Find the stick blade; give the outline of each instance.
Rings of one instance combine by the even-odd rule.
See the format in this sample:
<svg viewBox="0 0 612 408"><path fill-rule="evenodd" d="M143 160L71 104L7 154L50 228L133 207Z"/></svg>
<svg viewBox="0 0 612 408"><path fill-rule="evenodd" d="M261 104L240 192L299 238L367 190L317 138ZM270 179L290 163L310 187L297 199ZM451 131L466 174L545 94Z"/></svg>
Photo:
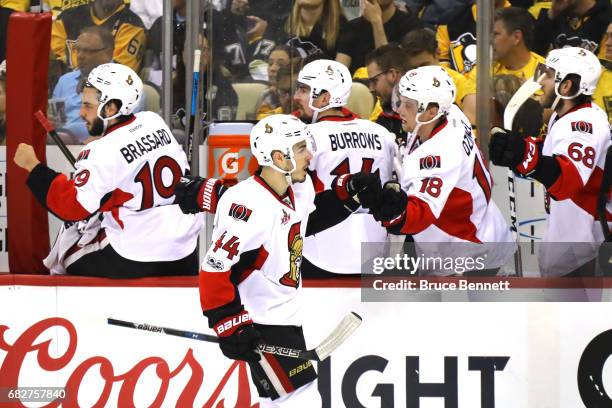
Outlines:
<svg viewBox="0 0 612 408"><path fill-rule="evenodd" d="M321 343L315 350L318 360L321 361L326 358L347 339L351 336L354 331L362 324L362 318L354 312L352 312L346 316L345 316L333 332L324 340Z"/></svg>
<svg viewBox="0 0 612 408"><path fill-rule="evenodd" d="M534 93L541 89L541 84L537 82L532 79L527 79L523 84L514 94L508 103L504 111L504 128L508 129L512 129L512 124L515 116L519 109L525 101L531 97Z"/></svg>

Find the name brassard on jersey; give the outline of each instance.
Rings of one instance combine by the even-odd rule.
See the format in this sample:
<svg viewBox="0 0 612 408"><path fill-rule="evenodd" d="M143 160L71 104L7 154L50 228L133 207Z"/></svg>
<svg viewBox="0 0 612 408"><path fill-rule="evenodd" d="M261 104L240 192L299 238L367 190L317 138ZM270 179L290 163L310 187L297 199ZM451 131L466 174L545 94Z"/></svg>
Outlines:
<svg viewBox="0 0 612 408"><path fill-rule="evenodd" d="M330 134L328 135L330 139L332 151L336 151L342 149L352 148L357 149L368 149L381 150L382 146L379 135L377 134L359 132L342 132L344 133Z"/></svg>
<svg viewBox="0 0 612 408"><path fill-rule="evenodd" d="M167 131L163 129L159 129L150 134L144 135L138 139L131 143L128 143L119 150L128 164L135 160L137 158L160 147L170 144L173 141ZM132 133L143 125L140 125L128 130Z"/></svg>

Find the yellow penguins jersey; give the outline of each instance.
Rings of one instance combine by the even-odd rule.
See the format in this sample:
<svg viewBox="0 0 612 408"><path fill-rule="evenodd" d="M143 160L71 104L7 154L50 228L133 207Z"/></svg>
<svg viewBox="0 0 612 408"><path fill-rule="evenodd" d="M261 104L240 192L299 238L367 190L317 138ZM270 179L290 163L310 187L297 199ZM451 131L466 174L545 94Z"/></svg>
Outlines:
<svg viewBox="0 0 612 408"><path fill-rule="evenodd" d="M551 199L546 231L543 238L543 243L556 243L549 245L542 245L539 254L539 263L543 276L559 276L569 273L597 256L599 245L604 239L596 209L597 199L602 180L603 171L607 150L610 144L610 126L607 115L596 104L586 103L575 107L560 117L554 112L549 122L547 135L544 141L542 154L555 157L561 168L561 175L553 185L548 188ZM562 242L583 243L569 247ZM608 211L607 216L608 222L612 222L612 214Z"/></svg>
<svg viewBox="0 0 612 408"><path fill-rule="evenodd" d="M605 60L601 60L602 66L602 73L593 97L593 101L601 108L605 111L608 117L608 121L612 124L612 62Z"/></svg>
<svg viewBox="0 0 612 408"><path fill-rule="evenodd" d="M508 69L498 62L495 62L491 70L491 76L500 75L513 75L524 81L529 78L533 77L533 75L539 63L544 63L545 59L537 53L530 52L531 56L530 60L524 66L517 70L510 70ZM475 67L467 76L475 82L477 79L477 70Z"/></svg>
<svg viewBox="0 0 612 408"><path fill-rule="evenodd" d="M476 64L477 49L476 46L476 25L477 11L475 3L472 7L468 7L448 25L439 25L436 32L436 38L438 46L439 57L442 65L447 66L462 74L466 74L472 70ZM510 3L505 1L504 7L509 7Z"/></svg>
<svg viewBox="0 0 612 408"><path fill-rule="evenodd" d="M103 26L111 32L115 40L113 61L128 66L138 73L145 48L146 35L144 26L140 18L125 5L121 5L114 14L103 20L98 19L94 14L92 5L83 5L63 11L53 23L52 28L51 48L57 57L72 67L76 67L76 52L74 44L82 28L93 25Z"/></svg>
<svg viewBox="0 0 612 408"><path fill-rule="evenodd" d="M330 189L334 178L344 174L361 172L378 173L382 182L391 181L394 159L397 153L397 146L395 142L395 136L382 126L367 120L359 119L348 110L343 110L343 116L325 116L316 123L307 126L314 139L317 149L309 166L316 192ZM329 272L349 274L361 273L361 242L386 242L388 232L364 209L360 209L340 223L305 239L304 252L306 259L316 266Z"/></svg>
<svg viewBox="0 0 612 408"><path fill-rule="evenodd" d="M465 116L457 106L453 105L444 122L434 129L428 140L424 141L404 158L400 180L402 189L409 195L409 201L405 224L402 228L402 233L412 233L416 243L445 243L435 248L443 252L457 250L475 257L487 253L486 268L496 268L506 263L511 257L515 249L513 245L500 245L492 250L481 245L466 247L450 246L446 243L512 243L513 239L509 228L499 209L491 199L492 180L476 144L469 120Z"/></svg>
<svg viewBox="0 0 612 408"><path fill-rule="evenodd" d="M90 0L47 0L42 2L44 8L52 11L54 18L58 15L64 10L85 4L89 4ZM0 0L0 6L13 9L19 11L28 11L30 7L30 0Z"/></svg>
<svg viewBox="0 0 612 408"><path fill-rule="evenodd" d="M202 261L200 275L200 300L203 311L218 308L233 302L242 303L255 323L274 325L301 325L301 319L298 313L300 300L302 249L309 215L314 209L315 193L311 179L307 176L305 182L292 184L281 198L263 179L256 175L241 182L225 192L219 201L215 215L212 242Z"/></svg>

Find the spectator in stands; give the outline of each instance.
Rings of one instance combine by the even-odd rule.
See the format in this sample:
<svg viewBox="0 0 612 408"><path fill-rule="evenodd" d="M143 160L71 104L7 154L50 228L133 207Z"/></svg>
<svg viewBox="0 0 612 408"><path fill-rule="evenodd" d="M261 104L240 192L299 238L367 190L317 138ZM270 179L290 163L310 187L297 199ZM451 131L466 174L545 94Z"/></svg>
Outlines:
<svg viewBox="0 0 612 408"><path fill-rule="evenodd" d="M289 46L280 44L274 47L268 59L268 66L267 70L269 87L264 94L260 103L257 109L257 117L264 117L269 115L274 110L280 106L280 102L278 96L276 88L277 84L277 74L280 69L290 65L292 58L292 50Z"/></svg>
<svg viewBox="0 0 612 408"><path fill-rule="evenodd" d="M363 15L349 22L340 33L338 39L336 60L349 67L351 73L355 75L358 68L365 66L365 58L368 52L390 42L399 42L404 35L411 30L419 28L423 25L413 14L399 10L392 0L364 0ZM357 73L357 77L367 77L367 74Z"/></svg>
<svg viewBox="0 0 612 408"><path fill-rule="evenodd" d="M215 59L221 59L223 66L229 70L233 81L251 81L259 77L259 69L267 59L275 44L273 40L263 37L268 27L268 22L259 16L251 14L249 0L232 0L230 7L219 12L212 10L213 25L214 51Z"/></svg>
<svg viewBox="0 0 612 408"><path fill-rule="evenodd" d="M398 114L393 111L391 104L393 89L399 82L401 78L408 69L406 54L399 45L392 43L377 48L369 53L366 57L366 66L369 78L369 89L378 100L370 117L371 120L381 125L394 134L399 145L402 145L406 140L406 133L403 129L401 119Z"/></svg>
<svg viewBox="0 0 612 408"><path fill-rule="evenodd" d="M607 112L610 123L612 123L612 23L610 23L607 28L605 40L605 47L603 47L603 58L599 58L602 65L602 73L593 97L594 102Z"/></svg>
<svg viewBox="0 0 612 408"><path fill-rule="evenodd" d="M534 20L527 10L516 7L509 7L496 10L494 19L493 40L494 64L492 68L492 75L499 75L506 74L515 75L523 81L532 77L539 63L544 63L546 59L530 50L534 39ZM476 82L476 67L467 74Z"/></svg>
<svg viewBox="0 0 612 408"><path fill-rule="evenodd" d="M415 15L419 15L423 23L427 26L433 28L439 25L449 23L465 8L466 2L465 0L400 0L395 3L402 3Z"/></svg>
<svg viewBox="0 0 612 408"><path fill-rule="evenodd" d="M5 71L2 67L6 65L4 60L0 65L0 145L6 145L6 78Z"/></svg>
<svg viewBox="0 0 612 408"><path fill-rule="evenodd" d="M276 98L279 102L279 105L274 109L264 112L258 112L256 118L258 120L273 114L293 114L296 116L300 116L298 112L294 112L294 105L292 97L295 91L295 85L299 71L300 60L294 60L297 61L288 66L283 67L278 70L275 90Z"/></svg>
<svg viewBox="0 0 612 408"><path fill-rule="evenodd" d="M340 4L340 0L294 0L291 14L279 25L274 36L277 43L286 43L297 50L302 58L317 52L322 53L328 58L334 58L336 54L336 46L340 31L344 29L347 21Z"/></svg>
<svg viewBox="0 0 612 408"><path fill-rule="evenodd" d="M89 3L91 0L44 0L39 3L42 3L43 10L49 10L52 12L54 17L56 17L64 10L81 5ZM7 7L19 11L29 11L31 6L31 0L3 0L0 2L3 7Z"/></svg>
<svg viewBox="0 0 612 408"><path fill-rule="evenodd" d="M60 123L56 120L55 125L71 135L76 143L83 143L90 135L87 129L85 121L80 117L81 95L84 83L92 69L99 65L113 61L114 40L110 32L102 26L90 26L82 29L74 47L77 54L77 69L61 76L53 92L53 98L55 102L63 100L66 117L66 124Z"/></svg>
<svg viewBox="0 0 612 408"><path fill-rule="evenodd" d="M605 36L606 28L610 22L612 11L612 5L609 0L553 0L549 8L545 7L540 8L536 18L535 45L533 50L544 56L552 48L560 48L572 46L582 47L596 54L600 59L603 55L603 49L600 45Z"/></svg>
<svg viewBox="0 0 612 408"><path fill-rule="evenodd" d="M222 72L219 62L215 60L211 63L210 54L211 50L207 38L199 34L200 48L202 50L201 59L201 71L210 74L212 79L212 85L210 89L205 89L205 99L203 105L204 112L208 112L208 107L210 107L210 113L206 115L206 120L231 120L235 119L238 102L238 97L232 86L231 82ZM175 112L185 108L185 84L186 78L185 61L187 57L187 49L182 45L177 63L176 75L173 85L173 108Z"/></svg>
<svg viewBox="0 0 612 408"><path fill-rule="evenodd" d="M132 11L141 18L146 29L150 29L152 25L163 13L163 0L129 0L129 6Z"/></svg>
<svg viewBox="0 0 612 408"><path fill-rule="evenodd" d="M151 51L153 55L153 60L151 63L148 80L161 87L162 77L162 68L161 64L162 58L162 45L163 17L159 17L155 21L148 32L147 49ZM173 25L174 29L173 36L173 56L179 55L185 42L186 22L186 0L172 0L173 16Z"/></svg>
<svg viewBox="0 0 612 408"><path fill-rule="evenodd" d="M435 35L429 29L419 29L411 32L406 35L402 41L402 47L406 51L408 69L414 69L422 66L431 65L442 65L443 67L453 80L457 90L455 102L462 110L474 126L476 122L476 85L475 81L446 66L439 63L438 56L438 46Z"/></svg>
<svg viewBox="0 0 612 408"><path fill-rule="evenodd" d="M137 71L140 67L146 43L145 29L141 19L124 4L122 0L94 0L90 3L69 9L62 12L52 26L52 33L51 46L57 57L65 62L71 67L76 66L76 54L74 48L74 44L81 30L85 27L93 25L103 26L113 34L115 40L113 60L117 62L128 66Z"/></svg>
<svg viewBox="0 0 612 408"><path fill-rule="evenodd" d="M476 64L476 17L477 15L476 4L471 5L466 2L463 11L456 16L453 20L446 25L442 25L438 26L436 35L439 49L439 57L443 66L449 67L458 72L466 75ZM495 7L498 8L511 6L507 0L495 0Z"/></svg>

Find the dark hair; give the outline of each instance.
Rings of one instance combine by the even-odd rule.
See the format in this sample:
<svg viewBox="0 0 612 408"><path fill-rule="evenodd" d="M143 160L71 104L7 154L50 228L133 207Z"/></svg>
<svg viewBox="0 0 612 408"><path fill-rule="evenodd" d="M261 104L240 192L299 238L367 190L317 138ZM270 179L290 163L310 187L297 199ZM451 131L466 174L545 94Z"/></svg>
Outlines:
<svg viewBox="0 0 612 408"><path fill-rule="evenodd" d="M515 31L521 31L525 45L529 49L531 49L534 38L534 19L528 11L522 8L516 7L508 7L506 8L496 9L494 17L494 21L502 21L507 32L511 33Z"/></svg>
<svg viewBox="0 0 612 408"><path fill-rule="evenodd" d="M562 82L568 80L571 82L571 85L569 93L570 95L574 95L579 91L580 87L580 76L573 73L571 73L566 75ZM593 101L592 100L592 95L581 94L571 99L571 102L575 104L575 105L579 105Z"/></svg>
<svg viewBox="0 0 612 408"><path fill-rule="evenodd" d="M408 57L413 57L423 52L426 52L435 56L437 52L437 42L435 33L428 29L424 28L420 29L416 29L409 32L403 37L401 45Z"/></svg>
<svg viewBox="0 0 612 408"><path fill-rule="evenodd" d="M399 44L395 43L390 43L377 48L369 52L366 56L366 65L367 65L373 62L377 64L383 71L387 71L391 69L397 69L403 73L408 70L406 54Z"/></svg>
<svg viewBox="0 0 612 408"><path fill-rule="evenodd" d="M80 30L80 34L88 33L96 35L100 40L103 47L114 51L114 39L112 34L109 30L102 26L91 25L93 26L87 26Z"/></svg>

